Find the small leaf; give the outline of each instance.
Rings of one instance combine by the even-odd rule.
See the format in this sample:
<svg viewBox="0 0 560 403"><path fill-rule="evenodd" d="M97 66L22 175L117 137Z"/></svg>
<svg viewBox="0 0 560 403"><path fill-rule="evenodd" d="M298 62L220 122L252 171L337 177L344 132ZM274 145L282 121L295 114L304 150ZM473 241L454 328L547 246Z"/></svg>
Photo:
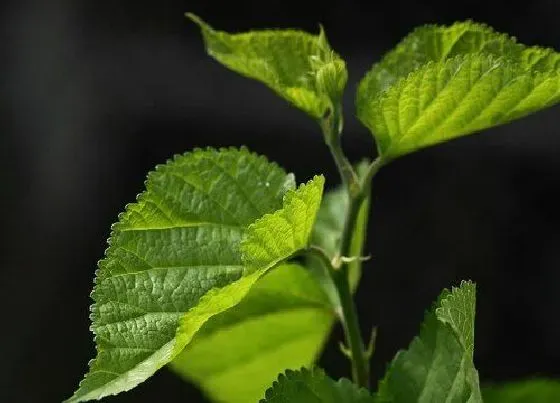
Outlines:
<svg viewBox="0 0 560 403"><path fill-rule="evenodd" d="M313 221L320 202L323 178L319 177L294 191L293 177L274 164L246 150L226 149L218 151L209 149L178 156L149 175L146 184L147 190L138 197L138 202L128 206L113 229L105 259L100 262L92 295L94 302L91 317L98 355L90 364L90 371L70 401L79 401L96 399L130 389L146 379L180 353L207 320L239 303L262 274L284 256L270 256L265 267L253 264L249 270L244 261L257 261L243 246L252 242L243 239L251 234L251 223L265 221L269 214L277 210L277 215L294 217L294 224ZM296 229L284 227L280 229L269 228L269 237L284 236ZM307 234L297 234L303 243L310 235L310 229ZM316 210L304 203L308 200L316 205ZM287 250L282 250L286 257L290 255ZM306 229L300 225L297 230Z"/></svg>
<svg viewBox="0 0 560 403"><path fill-rule="evenodd" d="M227 403L242 403L258 401L279 373L287 368L294 369L312 365L327 339L334 320L334 313L325 295L307 269L295 264L284 264L262 277L237 306L210 319L198 333L193 340L171 364L172 369L187 379L199 385L212 400Z"/></svg>
<svg viewBox="0 0 560 403"><path fill-rule="evenodd" d="M308 242L314 225L316 215L320 206L324 181L323 176L316 176L305 185L300 187L297 192L287 192L284 198L283 208L273 213L265 215L250 225L241 246L242 256L245 268L250 272L259 269L271 267L279 262L288 258L294 253L308 246Z"/></svg>
<svg viewBox="0 0 560 403"><path fill-rule="evenodd" d="M451 292L445 290L440 296L433 310L426 315L420 334L413 341L407 350L398 352L380 385L376 398L376 403L397 403L458 402L481 403L478 375L473 362L475 299L475 285L470 282L462 282L460 287L453 288Z"/></svg>
<svg viewBox="0 0 560 403"><path fill-rule="evenodd" d="M307 369L303 368L299 371L293 371L289 370L279 376L277 381L274 382L271 388L266 391L265 398L260 401L260 403L373 403L373 399L366 388L360 388L347 379L343 378L338 381L335 381L327 376L322 369Z"/></svg>
<svg viewBox="0 0 560 403"><path fill-rule="evenodd" d="M250 78L263 82L280 96L316 119L322 118L328 110L332 110L339 105L348 75L344 61L330 48L323 30L317 35L295 30L270 30L231 34L215 30L194 14L186 15L201 28L208 54L230 69Z"/></svg>
<svg viewBox="0 0 560 403"><path fill-rule="evenodd" d="M502 385L495 385L487 386L482 389L482 393L485 403L539 403L560 402L560 381L544 379L532 379L523 381L507 383Z"/></svg>
<svg viewBox="0 0 560 403"><path fill-rule="evenodd" d="M368 72L359 85L356 104L358 117L372 132L376 138L379 153L388 160L422 148L508 122L560 102L560 55L552 50L518 44L515 39L495 32L487 26L470 22L446 26L428 26L415 30Z"/></svg>

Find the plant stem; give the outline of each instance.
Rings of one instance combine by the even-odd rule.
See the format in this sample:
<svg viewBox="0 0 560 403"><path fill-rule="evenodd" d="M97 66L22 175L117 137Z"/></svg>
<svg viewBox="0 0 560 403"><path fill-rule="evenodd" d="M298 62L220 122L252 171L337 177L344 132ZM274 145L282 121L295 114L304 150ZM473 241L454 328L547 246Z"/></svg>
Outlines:
<svg viewBox="0 0 560 403"><path fill-rule="evenodd" d="M366 348L361 335L357 312L349 285L348 278L349 267L348 263L343 261L339 271L335 275L335 282L339 295L342 310L341 321L344 328L345 335L351 354L353 380L360 386L369 388L370 366L370 356L372 348ZM359 190L356 194L351 188L348 188L348 196L349 200L347 213L341 237L341 241L340 252L341 256L351 257L352 238L356 228L358 216L363 203L371 191L371 183L372 179L385 162L379 157L371 163L366 173L361 179L359 183Z"/></svg>
<svg viewBox="0 0 560 403"><path fill-rule="evenodd" d="M359 386L369 388L369 381L370 369L369 364L370 354L363 341L361 334L357 311L353 298L348 278L349 270L349 264L347 259L340 259L340 257L356 257L351 255L352 238L355 230L360 209L364 201L370 193L372 179L385 162L380 156L371 163L366 173L360 180L344 153L341 146L341 137L342 119L340 107L336 107L332 113L325 116L321 123L325 140L335 161L348 195L348 205L344 225L341 236L341 242L339 252L333 262L323 261L328 267L339 297L340 305L338 312L344 331L352 366L352 373L353 381Z"/></svg>
<svg viewBox="0 0 560 403"><path fill-rule="evenodd" d="M346 188L356 191L359 189L359 181L354 169L342 150L341 143L341 134L343 118L342 117L341 107L338 103L334 108L327 113L320 122L320 125L323 133L324 139L332 155L341 177L343 183Z"/></svg>
<svg viewBox="0 0 560 403"><path fill-rule="evenodd" d="M366 353L366 348L362 338L358 318L357 311L350 288L348 279L349 269L349 263L342 261L340 269L334 272L334 282L338 292L341 306L340 313L340 320L344 330L347 345L351 354L352 374L354 382L360 386L369 388L369 358ZM350 257L352 238L361 205L366 196L365 192L361 191L354 197L349 188L349 203L341 240L340 255Z"/></svg>
<svg viewBox="0 0 560 403"><path fill-rule="evenodd" d="M357 192L359 188L359 184L357 176L352 166L342 151L340 137L336 135L336 138L330 140L327 144L330 150L336 164L342 180L344 186L348 189L352 189L352 191Z"/></svg>
<svg viewBox="0 0 560 403"><path fill-rule="evenodd" d="M369 357L367 357L365 346L361 336L357 313L349 285L347 272L344 269L335 273L335 282L339 295L341 306L340 319L343 327L348 348L351 354L352 374L352 378L354 382L361 387L369 388Z"/></svg>

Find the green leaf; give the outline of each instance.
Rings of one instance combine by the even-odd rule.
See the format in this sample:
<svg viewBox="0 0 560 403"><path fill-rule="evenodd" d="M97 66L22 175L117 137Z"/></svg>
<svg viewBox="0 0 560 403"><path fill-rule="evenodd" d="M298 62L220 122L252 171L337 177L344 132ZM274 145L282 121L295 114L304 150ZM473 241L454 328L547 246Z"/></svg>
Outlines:
<svg viewBox="0 0 560 403"><path fill-rule="evenodd" d="M557 103L560 99L560 55L553 50L527 46L517 43L515 39L506 35L497 33L487 26L470 22L465 22L447 26L427 26L415 30L368 72L359 85L356 104L358 117L372 132L376 138L379 153L388 160L422 148L508 122Z"/></svg>
<svg viewBox="0 0 560 403"><path fill-rule="evenodd" d="M280 256L270 256L266 262L259 256L253 256L254 244L263 241L255 235L255 228L264 228L271 217L289 216L294 227L268 227L269 237L285 238L298 232L298 239L304 240L311 235L306 225L314 219L321 197L323 178L318 176L295 191L293 177L274 164L244 149L207 149L188 153L158 167L148 177L145 192L119 216L119 222L114 225L105 259L100 262L92 295L94 301L91 316L98 356L90 362L90 370L70 401L96 399L130 389L146 379L180 353L207 320L239 303L262 274L288 254L287 248L279 250ZM257 267L258 262L267 263Z"/></svg>
<svg viewBox="0 0 560 403"><path fill-rule="evenodd" d="M283 208L272 213L267 214L250 225L241 244L242 256L245 268L250 272L264 268L268 268L290 257L296 252L308 246L309 239L314 225L316 215L321 203L324 180L323 176L315 176L313 180L302 186L297 191L287 192L284 197Z"/></svg>
<svg viewBox="0 0 560 403"><path fill-rule="evenodd" d="M426 316L419 336L414 339L408 349L397 354L380 384L376 398L376 402L392 403L463 402L475 403L482 402L477 373L473 361L474 337L475 297L476 290L473 282L462 282L459 288L453 288L451 292L444 290L434 308Z"/></svg>
<svg viewBox="0 0 560 403"><path fill-rule="evenodd" d="M482 393L485 403L539 403L560 402L560 381L544 379L531 379L522 381L509 383L501 385L495 385L487 386L482 389Z"/></svg>
<svg viewBox="0 0 560 403"><path fill-rule="evenodd" d="M295 264L285 264L270 272L257 281L244 300L235 307L209 320L186 348L171 364L172 369L187 379L199 385L212 400L227 403L242 403L258 401L279 373L287 368L296 369L312 364L326 341L335 316L327 298L307 269Z"/></svg>
<svg viewBox="0 0 560 403"><path fill-rule="evenodd" d="M344 61L330 48L323 30L317 35L295 30L270 30L231 34L215 30L198 17L190 13L186 15L201 28L208 54L227 67L245 76L262 82L295 106L317 119L338 107L348 76Z"/></svg>
<svg viewBox="0 0 560 403"><path fill-rule="evenodd" d="M298 265L284 265L258 281L243 301L234 308L214 317L202 328L193 341L172 363L172 368L186 379L192 380L202 387L208 396L220 402L239 402L256 401L280 372L288 368L293 369L311 365L321 349L330 331L335 315L324 293L310 273ZM341 190L325 196L335 204L322 203L314 229L314 237L321 225L321 218L325 220L332 214L341 215L345 212L334 211L339 207L346 208L347 200L339 205ZM281 216L268 218L276 228L281 228L286 222ZM267 229L255 229L254 233L261 232L267 239ZM261 248L257 242L258 249L251 254L261 256ZM265 260L258 265L267 265Z"/></svg>
<svg viewBox="0 0 560 403"><path fill-rule="evenodd" d="M260 401L260 403L373 403L373 399L366 388L360 388L347 379L343 378L338 381L334 381L325 374L323 370L315 368L313 369L306 369L304 368L299 371L293 371L289 370L279 376L278 380L274 382L271 388L266 391L265 398Z"/></svg>

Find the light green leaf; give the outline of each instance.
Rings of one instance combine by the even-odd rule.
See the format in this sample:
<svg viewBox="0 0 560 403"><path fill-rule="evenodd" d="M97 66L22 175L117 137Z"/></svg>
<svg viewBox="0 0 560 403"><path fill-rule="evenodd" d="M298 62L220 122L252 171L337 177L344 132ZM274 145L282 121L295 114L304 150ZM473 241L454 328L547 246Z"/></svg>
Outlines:
<svg viewBox="0 0 560 403"><path fill-rule="evenodd" d="M199 385L212 400L227 403L243 403L257 401L281 371L309 366L314 362L327 338L334 319L334 314L325 295L307 269L297 265L285 264L268 273L257 282L239 305L209 320L186 348L171 364L172 369L187 379Z"/></svg>
<svg viewBox="0 0 560 403"><path fill-rule="evenodd" d="M293 369L311 365L325 342L335 317L333 309L323 291L311 274L299 265L283 265L258 281L243 301L234 308L212 318L201 330L192 342L172 363L172 368L187 379L193 380L202 387L208 396L220 402L245 402L258 400L280 372L288 368ZM281 229L294 219L284 214L290 209L267 216L251 226L251 235L245 239L254 245L248 254L258 257L256 266L269 266L269 249L277 256L286 256L278 250L286 249L288 253L296 248L273 240L270 236L270 227ZM289 199L286 203L300 204L305 195L302 191L299 198ZM286 241L301 244L302 240L287 237ZM307 234L310 229L308 222L302 232ZM253 241L255 236L263 241ZM304 211L303 207L292 210ZM314 231L320 226L317 221Z"/></svg>
<svg viewBox="0 0 560 403"><path fill-rule="evenodd" d="M358 117L372 132L376 138L379 153L388 160L415 150L508 122L557 103L560 99L560 55L552 50L518 44L515 39L495 32L487 26L470 22L465 22L447 26L428 26L415 30L368 72L359 85L356 104Z"/></svg>
<svg viewBox="0 0 560 403"><path fill-rule="evenodd" d="M299 188L297 192L287 192L283 201L283 208L272 213L265 215L250 225L241 245L242 256L245 268L250 272L264 268L268 268L290 257L296 252L308 246L309 239L314 225L316 215L320 206L324 181L323 176L315 176L312 181Z"/></svg>
<svg viewBox="0 0 560 403"><path fill-rule="evenodd" d="M344 61L330 48L323 30L317 35L295 30L269 30L232 34L215 30L194 14L186 14L201 28L208 54L227 67L245 76L262 82L292 104L317 119L338 107L348 76Z"/></svg>
<svg viewBox="0 0 560 403"><path fill-rule="evenodd" d="M394 403L461 402L482 403L477 373L473 361L474 337L475 297L476 290L473 282L462 282L460 287L453 288L451 292L444 290L434 308L426 316L419 336L414 339L408 349L397 354L380 384L375 402Z"/></svg>
<svg viewBox="0 0 560 403"><path fill-rule="evenodd" d="M303 223L313 222L321 197L323 178L318 177L294 191L294 179L274 164L244 149L223 149L219 151L209 149L195 151L176 158L149 174L145 192L119 216L119 222L114 225L105 259L100 262L92 295L95 302L92 308L92 330L95 334L97 357L90 362L90 370L70 401L96 399L130 389L146 379L181 352L200 328L209 318L230 308L240 302L257 279L282 258L272 255L265 266L257 267L255 261L261 257L249 254L253 243L259 241L252 228L264 226L270 214L291 216L295 227L269 228L269 236L286 237L296 231L307 229ZM297 234L303 240L310 236L310 229L307 234ZM290 256L284 248L280 253Z"/></svg>
<svg viewBox="0 0 560 403"><path fill-rule="evenodd" d="M482 393L485 403L541 403L560 402L560 381L544 379L532 379L523 381L507 383L502 385L495 385L487 386L482 389Z"/></svg>
<svg viewBox="0 0 560 403"><path fill-rule="evenodd" d="M278 380L274 382L271 388L266 391L265 398L260 401L260 403L373 403L373 399L367 389L358 387L349 380L344 378L338 381L334 381L325 374L323 370L317 368L311 369L304 368L299 371L293 371L289 370L279 376Z"/></svg>

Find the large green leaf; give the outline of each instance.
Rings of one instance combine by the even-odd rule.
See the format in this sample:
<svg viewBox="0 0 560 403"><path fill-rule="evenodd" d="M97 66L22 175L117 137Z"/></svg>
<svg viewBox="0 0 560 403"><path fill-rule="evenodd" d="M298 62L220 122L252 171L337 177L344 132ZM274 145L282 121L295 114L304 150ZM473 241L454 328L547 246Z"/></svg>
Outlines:
<svg viewBox="0 0 560 403"><path fill-rule="evenodd" d="M158 167L148 177L145 192L119 216L119 222L114 225L105 259L100 262L92 295L95 302L92 308L92 330L95 334L97 357L90 362L90 370L70 401L80 401L98 398L130 389L146 379L180 353L207 320L239 303L262 274L273 265L296 251L288 248L303 248L310 235L312 224L321 199L323 177L317 177L295 191L293 177L274 164L244 149L224 149L219 151L208 149L188 153ZM280 240L291 236L299 242L287 243L266 255L254 254L262 244L268 244L276 235ZM274 227L278 216L290 218L290 223L281 227ZM264 227L268 235L262 239L259 235Z"/></svg>
<svg viewBox="0 0 560 403"><path fill-rule="evenodd" d="M487 386L482 389L482 393L485 403L543 403L560 402L560 381L544 379L532 379L523 381L509 383L501 385L495 385Z"/></svg>
<svg viewBox="0 0 560 403"><path fill-rule="evenodd" d="M359 85L356 104L358 117L372 132L376 138L379 153L389 159L432 145L493 126L505 123L556 103L560 100L560 55L552 50L522 45L506 35L497 33L487 26L470 22L465 22L447 26L428 26L415 30L368 72Z"/></svg>
<svg viewBox="0 0 560 403"><path fill-rule="evenodd" d="M265 398L260 401L262 403L373 403L373 399L367 389L358 387L347 379L343 378L338 381L335 381L327 376L322 369L314 368L312 369L303 369L299 371L293 371L289 370L279 376L278 380L274 382L271 388L266 391Z"/></svg>
<svg viewBox="0 0 560 403"><path fill-rule="evenodd" d="M295 30L269 30L232 34L215 30L192 13L186 15L201 27L208 54L232 70L248 77L262 82L291 103L313 117L318 119L338 107L348 76L344 61L330 48L323 30L317 35Z"/></svg>
<svg viewBox="0 0 560 403"><path fill-rule="evenodd" d="M462 282L460 287L453 288L451 292L445 290L440 296L433 310L427 313L419 336L414 339L408 349L397 354L380 384L375 402L394 403L460 402L481 403L478 375L473 362L474 337L475 297L476 290L473 282Z"/></svg>
<svg viewBox="0 0 560 403"><path fill-rule="evenodd" d="M243 301L235 307L210 319L183 352L171 363L171 367L181 375L201 386L207 395L215 401L231 403L257 402L278 374L286 369L296 369L312 364L327 338L334 319L334 313L324 293L307 270L298 265L282 265L264 276L256 283Z"/></svg>
<svg viewBox="0 0 560 403"><path fill-rule="evenodd" d="M209 320L185 350L170 365L177 373L201 386L209 397L222 402L241 403L258 400L279 373L285 370L310 366L318 355L330 331L334 318L333 308L316 280L329 282L329 276L312 276L308 270L296 265L284 265L259 280L239 305ZM347 193L340 187L324 195L313 230L312 244L323 248L331 258L338 252L340 237L348 205ZM365 200L353 239L353 255L361 256L369 203ZM360 270L360 260L351 263L350 277L353 288L357 286ZM336 296L331 284L323 286L324 291L331 291L331 299ZM358 169L361 173L367 164L361 164ZM321 262L310 262L315 266ZM322 269L316 268L315 275Z"/></svg>

